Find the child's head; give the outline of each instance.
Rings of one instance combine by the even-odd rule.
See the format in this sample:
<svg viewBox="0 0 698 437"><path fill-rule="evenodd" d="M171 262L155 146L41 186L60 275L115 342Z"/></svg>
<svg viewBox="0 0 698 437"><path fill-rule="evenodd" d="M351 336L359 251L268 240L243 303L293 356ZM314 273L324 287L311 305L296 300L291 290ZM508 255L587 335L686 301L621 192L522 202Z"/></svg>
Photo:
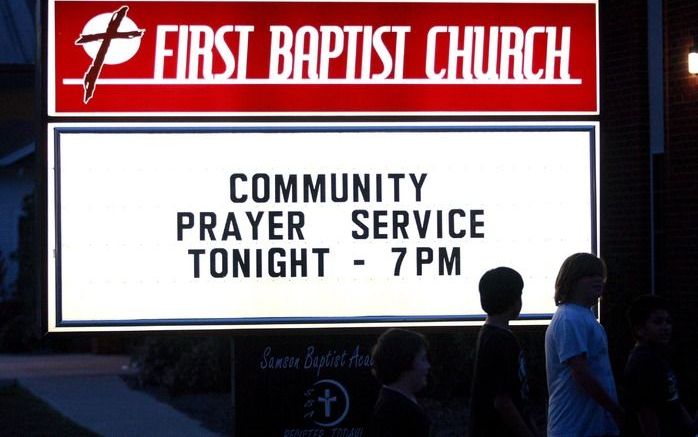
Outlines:
<svg viewBox="0 0 698 437"><path fill-rule="evenodd" d="M481 305L484 311L489 315L500 315L512 309L512 318L518 317L521 307L521 297L524 284L523 280L520 274L511 268L505 267L499 267L488 271L482 276L479 282L479 288Z"/></svg>
<svg viewBox="0 0 698 437"><path fill-rule="evenodd" d="M592 254L588 253L577 253L568 257L563 263L559 271L555 284L555 304L558 305L574 300L580 299L585 303L594 304L602 294L607 275L607 271L606 266L603 260Z"/></svg>
<svg viewBox="0 0 698 437"><path fill-rule="evenodd" d="M672 324L666 301L662 297L651 295L644 295L635 299L631 304L627 314L633 335L637 341L642 343L661 344L666 344L671 340Z"/></svg>
<svg viewBox="0 0 698 437"><path fill-rule="evenodd" d="M406 376L410 378L415 392L422 388L426 385L426 379L429 368L429 364L426 356L428 345L424 336L411 330L394 328L388 330L381 335L372 350L373 366L373 374L381 383L386 385L391 384Z"/></svg>

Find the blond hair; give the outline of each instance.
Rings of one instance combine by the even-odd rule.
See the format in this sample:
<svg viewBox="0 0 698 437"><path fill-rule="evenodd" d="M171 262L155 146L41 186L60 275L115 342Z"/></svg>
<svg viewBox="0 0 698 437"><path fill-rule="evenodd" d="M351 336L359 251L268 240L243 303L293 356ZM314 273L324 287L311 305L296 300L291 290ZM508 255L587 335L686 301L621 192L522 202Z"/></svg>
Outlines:
<svg viewBox="0 0 698 437"><path fill-rule="evenodd" d="M606 265L602 259L590 253L577 253L570 256L565 260L560 268L555 284L555 294L554 298L556 306L567 302L570 294L576 284L581 278L591 276L601 276L605 283L607 276L607 270Z"/></svg>

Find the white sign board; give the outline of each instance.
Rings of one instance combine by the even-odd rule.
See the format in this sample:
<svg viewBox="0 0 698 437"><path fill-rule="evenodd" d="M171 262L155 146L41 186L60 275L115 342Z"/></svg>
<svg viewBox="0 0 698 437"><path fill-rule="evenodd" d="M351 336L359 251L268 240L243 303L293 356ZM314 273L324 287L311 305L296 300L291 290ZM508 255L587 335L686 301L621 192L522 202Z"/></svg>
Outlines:
<svg viewBox="0 0 698 437"><path fill-rule="evenodd" d="M570 253L596 251L598 218L598 123L331 123L179 124L57 123L48 125L49 199L49 331L208 329L449 324L481 323L484 318L476 285L487 269L505 265L520 271L525 282L521 320L531 323L542 323L554 313L553 286L559 265Z"/></svg>

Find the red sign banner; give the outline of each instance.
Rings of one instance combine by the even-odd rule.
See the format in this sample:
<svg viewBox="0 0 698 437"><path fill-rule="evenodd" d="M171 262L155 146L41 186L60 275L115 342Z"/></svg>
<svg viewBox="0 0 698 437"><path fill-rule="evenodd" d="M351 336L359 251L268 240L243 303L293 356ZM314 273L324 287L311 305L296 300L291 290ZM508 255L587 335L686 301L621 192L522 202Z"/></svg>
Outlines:
<svg viewBox="0 0 698 437"><path fill-rule="evenodd" d="M596 1L522 2L422 2L190 1L99 1L55 0L49 3L48 62L48 112L52 116L73 115L278 115L443 114L447 115L546 114L598 114L598 6Z"/></svg>

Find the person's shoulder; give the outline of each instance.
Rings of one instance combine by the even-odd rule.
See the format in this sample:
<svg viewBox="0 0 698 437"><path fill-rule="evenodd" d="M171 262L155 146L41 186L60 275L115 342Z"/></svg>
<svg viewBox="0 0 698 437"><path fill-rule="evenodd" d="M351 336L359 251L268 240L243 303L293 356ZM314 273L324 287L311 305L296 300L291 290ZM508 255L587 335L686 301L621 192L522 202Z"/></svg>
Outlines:
<svg viewBox="0 0 698 437"><path fill-rule="evenodd" d="M571 316L594 317L593 313L590 308L578 304L570 303L563 303L558 306L558 312L565 316Z"/></svg>
<svg viewBox="0 0 698 437"><path fill-rule="evenodd" d="M394 390L384 386L380 390L378 399L379 403L386 403L390 404L394 403L398 403L409 400L405 396Z"/></svg>
<svg viewBox="0 0 698 437"><path fill-rule="evenodd" d="M367 435L384 437L387 436L398 436L402 437L411 436L428 436L430 425L430 419L422 407L398 392L389 388L383 387L379 394L379 399L376 404L369 428L371 431Z"/></svg>
<svg viewBox="0 0 698 437"><path fill-rule="evenodd" d="M572 322L577 323L585 322L586 323L598 323L591 309L575 304L560 304L553 317L551 324L564 324Z"/></svg>
<svg viewBox="0 0 698 437"><path fill-rule="evenodd" d="M511 330L494 326L488 325L484 325L481 329L480 336L483 341L491 342L495 344L502 342L516 342L516 337Z"/></svg>
<svg viewBox="0 0 698 437"><path fill-rule="evenodd" d="M391 410L396 408L401 411L406 408L411 408L415 406L419 408L419 406L405 396L397 391L386 387L382 387L379 393L379 398L377 404L379 408L387 409Z"/></svg>
<svg viewBox="0 0 698 437"><path fill-rule="evenodd" d="M640 367L667 367L668 364L660 352L650 345L642 344L636 346L631 350L626 363L626 368L631 370Z"/></svg>
<svg viewBox="0 0 698 437"><path fill-rule="evenodd" d="M507 329L503 328L485 325L480 339L480 352L489 356L500 356L512 353L516 353L520 348L519 343L514 333Z"/></svg>
<svg viewBox="0 0 698 437"><path fill-rule="evenodd" d="M565 304L563 303L558 305L554 314L553 315L552 321L553 323L560 320L567 318L571 313L571 309L569 304Z"/></svg>
<svg viewBox="0 0 698 437"><path fill-rule="evenodd" d="M629 354L623 373L626 387L632 389L634 385L636 389L649 383L655 383L659 380L664 379L667 374L671 374L672 371L669 365L660 354L651 347L647 345L637 345Z"/></svg>

